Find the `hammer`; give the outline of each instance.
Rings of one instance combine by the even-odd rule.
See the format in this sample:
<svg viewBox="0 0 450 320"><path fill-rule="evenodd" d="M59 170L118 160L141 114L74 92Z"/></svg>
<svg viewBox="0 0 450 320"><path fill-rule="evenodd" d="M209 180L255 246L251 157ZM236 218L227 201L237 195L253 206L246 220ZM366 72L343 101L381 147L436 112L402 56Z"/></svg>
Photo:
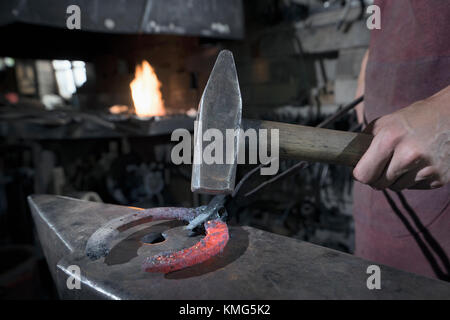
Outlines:
<svg viewBox="0 0 450 320"><path fill-rule="evenodd" d="M192 168L191 188L193 192L221 195L230 194L234 190L237 161L238 139L234 139L234 152L226 154L227 160L222 163L206 163L200 159L207 147L203 141L205 132L210 129L215 129L226 135L227 129L265 129L269 132L273 129L278 129L279 135L279 154L281 158L286 158L351 166L355 166L370 145L373 136L367 134L341 131L269 121L242 119L242 102L235 62L232 53L226 49L219 53L200 101L197 117L197 124L194 130L194 162Z"/></svg>

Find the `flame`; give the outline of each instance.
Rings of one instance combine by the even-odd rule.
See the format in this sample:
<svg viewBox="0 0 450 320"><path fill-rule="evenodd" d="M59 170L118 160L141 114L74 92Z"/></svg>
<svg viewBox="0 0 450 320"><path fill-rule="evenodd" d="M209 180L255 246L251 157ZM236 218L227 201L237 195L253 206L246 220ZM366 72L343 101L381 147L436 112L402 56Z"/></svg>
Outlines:
<svg viewBox="0 0 450 320"><path fill-rule="evenodd" d="M143 60L141 65L136 65L135 77L130 84L131 92L136 114L142 117L161 116L166 114L164 103L160 89L161 85L154 70L146 60Z"/></svg>

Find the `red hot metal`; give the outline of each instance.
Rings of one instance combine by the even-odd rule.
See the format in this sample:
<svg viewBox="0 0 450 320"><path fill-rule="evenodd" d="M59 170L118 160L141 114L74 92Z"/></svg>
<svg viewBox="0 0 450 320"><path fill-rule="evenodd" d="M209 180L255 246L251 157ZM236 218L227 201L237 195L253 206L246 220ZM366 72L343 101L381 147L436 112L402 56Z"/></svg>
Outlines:
<svg viewBox="0 0 450 320"><path fill-rule="evenodd" d="M193 246L176 252L162 253L146 259L142 266L145 271L150 272L157 272L166 273L178 270L201 263L216 255L224 249L229 239L229 235L227 225L220 220L206 221L204 224L207 235Z"/></svg>

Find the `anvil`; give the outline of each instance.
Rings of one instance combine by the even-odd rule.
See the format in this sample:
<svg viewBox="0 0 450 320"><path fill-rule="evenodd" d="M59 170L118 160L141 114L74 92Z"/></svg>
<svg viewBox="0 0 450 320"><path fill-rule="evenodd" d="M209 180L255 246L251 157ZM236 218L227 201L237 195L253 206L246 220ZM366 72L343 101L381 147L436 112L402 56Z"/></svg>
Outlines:
<svg viewBox="0 0 450 320"><path fill-rule="evenodd" d="M48 195L31 195L28 200L41 245L60 297L66 299L448 299L450 295L450 284L397 270L380 264L382 290L368 290L367 283L369 265L377 264L345 253L245 226L229 226L230 239L223 252L204 262L178 271L167 273L149 273L142 270L141 265L145 259L162 251L186 248L199 240L195 237L190 237L180 221L148 221L144 219L128 228L118 228L116 233L108 233L109 252L106 256L93 260L87 256L86 249L89 240L94 233L115 219L141 213L142 209L123 206L84 201L67 197ZM67 284L74 279L80 281L80 290ZM146 241L146 239L157 239L158 234L164 234L164 241ZM79 273L72 272L79 269Z"/></svg>

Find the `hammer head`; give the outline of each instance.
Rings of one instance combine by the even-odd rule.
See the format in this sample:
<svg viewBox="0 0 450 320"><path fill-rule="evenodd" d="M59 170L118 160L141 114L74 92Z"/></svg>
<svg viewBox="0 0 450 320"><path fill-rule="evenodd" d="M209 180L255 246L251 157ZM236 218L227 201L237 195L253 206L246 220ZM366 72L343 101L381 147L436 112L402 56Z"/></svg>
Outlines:
<svg viewBox="0 0 450 320"><path fill-rule="evenodd" d="M213 194L228 194L234 190L238 147L238 134L235 134L241 126L242 102L236 68L232 53L226 49L219 53L200 101L198 111L197 120L194 131L194 162L192 168L191 188L193 192ZM224 148L228 145L234 148ZM234 137L229 137L232 132Z"/></svg>

